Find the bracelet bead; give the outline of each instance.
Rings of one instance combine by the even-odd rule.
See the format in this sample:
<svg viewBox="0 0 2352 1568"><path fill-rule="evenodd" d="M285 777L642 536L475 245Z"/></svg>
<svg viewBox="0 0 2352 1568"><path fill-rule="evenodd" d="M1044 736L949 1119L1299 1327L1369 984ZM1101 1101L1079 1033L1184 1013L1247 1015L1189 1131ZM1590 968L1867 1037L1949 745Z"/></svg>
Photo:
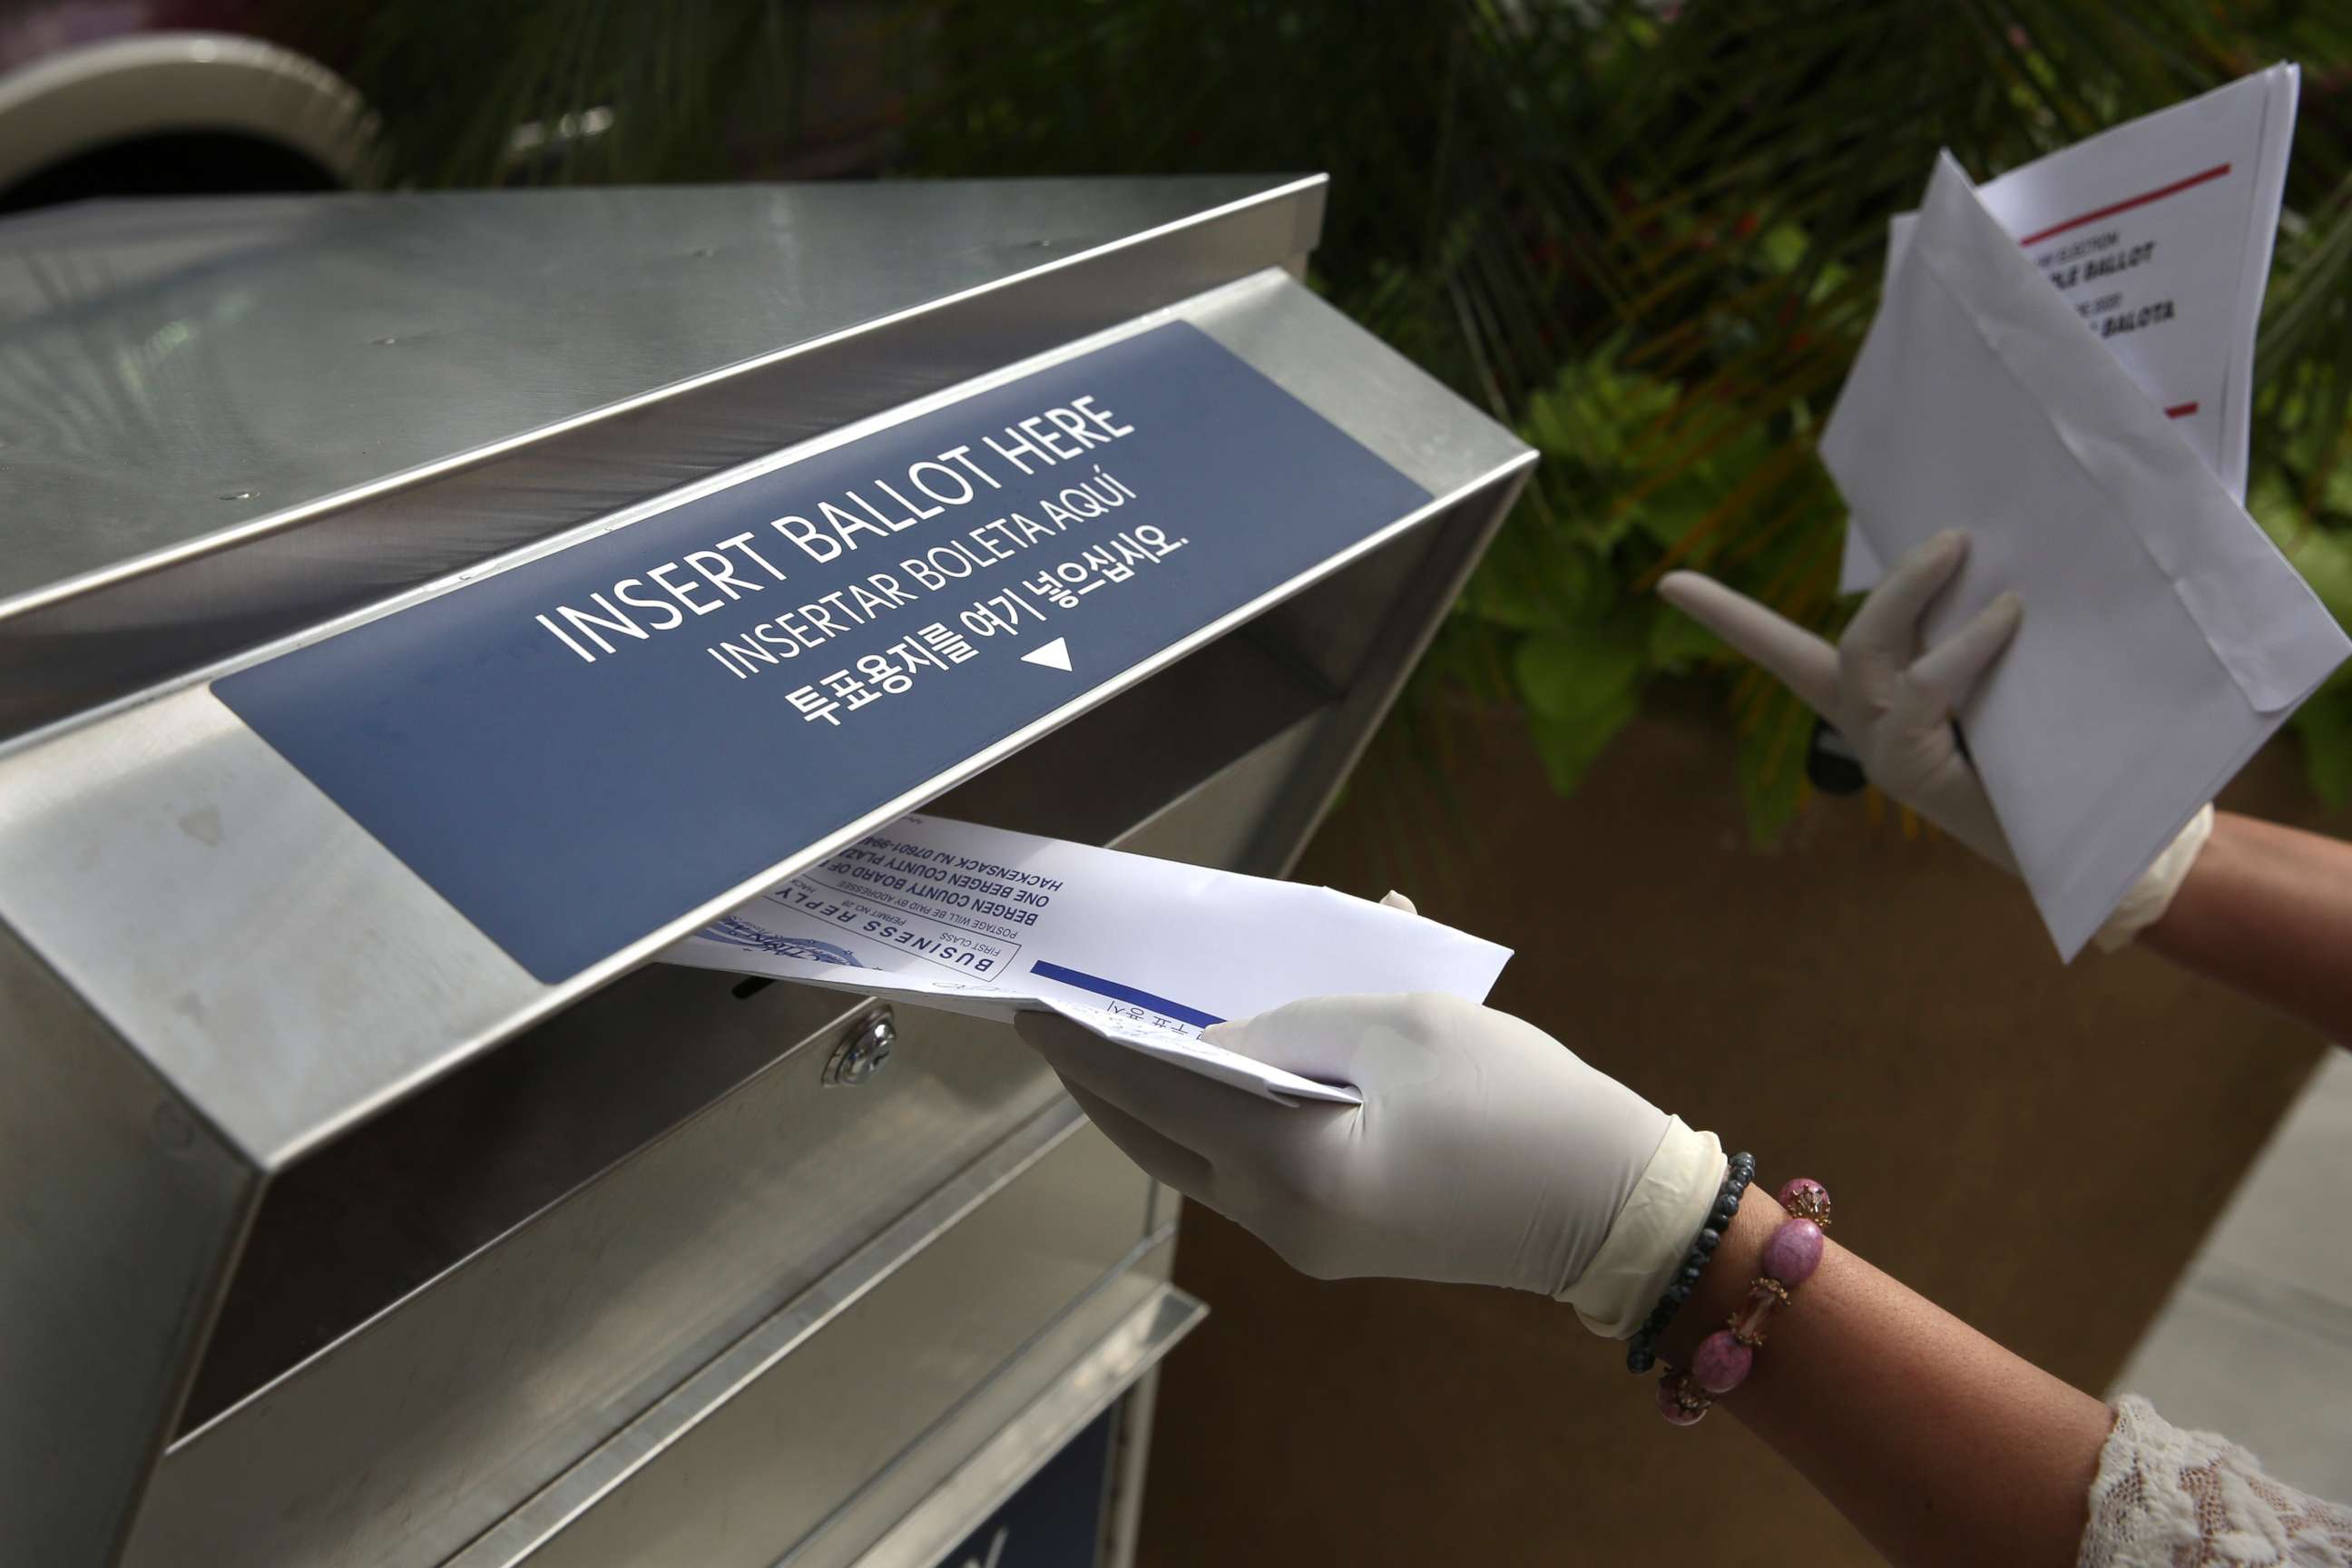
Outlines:
<svg viewBox="0 0 2352 1568"><path fill-rule="evenodd" d="M1703 1340L1694 1353L1689 1376L1708 1394L1725 1394L1740 1384L1752 1368L1753 1348L1737 1340L1728 1330L1717 1330Z"/></svg>
<svg viewBox="0 0 2352 1568"><path fill-rule="evenodd" d="M1764 1329L1777 1307L1787 1304L1788 1295L1776 1279L1759 1276L1751 1285L1750 1292L1740 1310L1737 1312L1727 1326L1728 1331L1739 1342L1751 1348L1760 1346L1764 1342Z"/></svg>
<svg viewBox="0 0 2352 1568"><path fill-rule="evenodd" d="M1762 1270L1751 1282L1744 1305L1697 1345L1687 1372L1668 1368L1655 1394L1661 1416L1675 1426L1692 1426L1704 1416L1714 1399L1740 1386L1753 1369L1755 1350L1764 1342L1764 1331L1775 1310L1790 1303L1792 1289L1809 1279L1820 1265L1826 1247L1822 1228L1830 1220L1828 1192L1811 1178L1792 1178L1775 1194L1787 1217L1767 1240L1759 1263ZM1655 1361L1648 1347L1674 1310L1664 1301L1636 1341L1636 1353L1629 1352L1629 1365L1641 1372ZM1719 1227L1709 1226L1685 1268L1685 1276L1693 1279L1713 1251L1720 1239ZM1726 1197L1736 1191L1727 1182Z"/></svg>
<svg viewBox="0 0 2352 1568"><path fill-rule="evenodd" d="M1808 1219L1792 1217L1777 1227L1763 1249L1761 1267L1764 1274L1792 1289L1805 1281L1817 1269L1823 1252L1824 1237L1818 1225Z"/></svg>
<svg viewBox="0 0 2352 1568"><path fill-rule="evenodd" d="M1791 1215L1806 1219L1825 1229L1830 1226L1832 1207L1829 1194L1821 1184L1810 1178L1795 1177L1783 1184L1776 1194L1776 1201Z"/></svg>
<svg viewBox="0 0 2352 1568"><path fill-rule="evenodd" d="M1670 1424L1682 1426L1695 1426L1706 1413L1708 1405L1702 1394L1695 1398L1687 1389L1687 1378L1670 1370L1659 1382L1656 1397L1659 1415Z"/></svg>
<svg viewBox="0 0 2352 1568"><path fill-rule="evenodd" d="M1639 1375L1656 1366L1655 1342L1693 1293L1703 1272L1737 1213L1741 1196L1754 1179L1754 1155L1742 1152L1728 1157L1724 1183L1709 1211L1707 1219L1655 1305L1629 1341L1626 1355L1627 1370Z"/></svg>

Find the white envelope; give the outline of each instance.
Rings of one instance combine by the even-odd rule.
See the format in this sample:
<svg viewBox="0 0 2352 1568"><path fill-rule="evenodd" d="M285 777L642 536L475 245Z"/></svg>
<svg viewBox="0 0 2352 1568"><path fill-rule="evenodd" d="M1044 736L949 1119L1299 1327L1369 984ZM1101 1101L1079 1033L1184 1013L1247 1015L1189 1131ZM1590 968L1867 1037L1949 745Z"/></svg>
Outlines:
<svg viewBox="0 0 2352 1568"><path fill-rule="evenodd" d="M1988 210L1956 162L1940 156L1916 229L1822 441L1822 454L1876 555L1894 560L1940 531L1958 527L1974 537L1965 568L1933 612L1926 635L1939 638L2008 587L2021 592L2027 607L2020 635L1959 715L1973 758L2027 883L2063 955L2071 959L2168 842L2345 658L2352 646L2303 580Z"/></svg>
<svg viewBox="0 0 2352 1568"><path fill-rule="evenodd" d="M1317 994L1436 991L1483 1002L1511 952L1419 916L1334 891L929 816L910 816L796 876L664 952L665 962L782 978L1009 1022L1023 1011L1053 1010L1117 1043L1270 1100L1357 1102L1354 1088L1318 1083L1202 1040L1203 1027Z"/></svg>
<svg viewBox="0 0 2352 1568"><path fill-rule="evenodd" d="M2189 100L2120 125L1985 183L1977 195L2009 233L2237 500L2246 495L2253 344L2279 217L2299 93L2299 69L2282 63ZM1848 530L1840 591L1866 591L1884 574L1864 535ZM1918 216L1903 213L1890 222L1886 277L1899 268Z"/></svg>

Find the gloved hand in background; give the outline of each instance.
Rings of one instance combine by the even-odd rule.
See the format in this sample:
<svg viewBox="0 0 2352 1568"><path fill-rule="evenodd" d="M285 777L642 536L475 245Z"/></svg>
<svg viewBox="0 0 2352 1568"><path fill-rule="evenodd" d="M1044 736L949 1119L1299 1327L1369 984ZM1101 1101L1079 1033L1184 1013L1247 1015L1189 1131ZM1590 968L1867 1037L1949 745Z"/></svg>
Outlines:
<svg viewBox="0 0 2352 1568"><path fill-rule="evenodd" d="M1207 1032L1223 1047L1324 1081L1354 1085L1363 1104L1286 1107L1261 1101L1104 1040L1056 1016L1024 1014L1019 1026L1097 1125L1149 1173L1255 1232L1296 1268L1322 1279L1380 1276L1505 1286L1567 1300L1595 1331L1622 1337L1645 1315L1678 1268L1717 1195L1727 1163L1714 1135L1693 1131L1529 1024L1458 999L1435 994L1308 999Z"/></svg>
<svg viewBox="0 0 2352 1568"><path fill-rule="evenodd" d="M1662 596L1779 679L1834 727L1853 749L1872 783L1991 862L2014 873L2013 858L1975 770L1960 749L1951 719L2013 636L2024 612L2016 594L2003 594L1937 647L1922 651L1920 622L1967 557L1967 535L1948 531L1906 555L1869 595L1835 647L1761 605L1696 573L1670 572L1658 585ZM2212 829L2210 805L2200 811L2122 901L2095 939L2104 949L2118 948L2163 915Z"/></svg>

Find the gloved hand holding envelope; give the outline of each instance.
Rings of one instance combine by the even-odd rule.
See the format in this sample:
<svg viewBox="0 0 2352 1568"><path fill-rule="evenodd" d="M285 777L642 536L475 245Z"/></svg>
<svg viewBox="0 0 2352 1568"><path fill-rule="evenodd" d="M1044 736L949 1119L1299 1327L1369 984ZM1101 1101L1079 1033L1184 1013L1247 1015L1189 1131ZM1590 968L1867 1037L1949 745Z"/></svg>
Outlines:
<svg viewBox="0 0 2352 1568"><path fill-rule="evenodd" d="M2208 465L1991 214L1949 155L1940 158L1907 248L1890 271L1885 299L1820 448L1874 554L1893 561L1947 528L1973 536L1966 564L1925 627L1935 642L2008 588L2026 604L2021 632L1958 715L1975 764L2017 863L2062 953L2071 959L2161 849L2352 650L2342 631Z"/></svg>
<svg viewBox="0 0 2352 1568"><path fill-rule="evenodd" d="M1482 1003L1511 951L1399 909L1337 892L919 815L867 837L664 951L669 963L781 977L863 994L882 995L1008 1023L1020 1011L1055 1011L1118 1043L1269 1100L1357 1102L1353 1089L1319 1083L1200 1040L1201 1029L1315 995L1429 991Z"/></svg>

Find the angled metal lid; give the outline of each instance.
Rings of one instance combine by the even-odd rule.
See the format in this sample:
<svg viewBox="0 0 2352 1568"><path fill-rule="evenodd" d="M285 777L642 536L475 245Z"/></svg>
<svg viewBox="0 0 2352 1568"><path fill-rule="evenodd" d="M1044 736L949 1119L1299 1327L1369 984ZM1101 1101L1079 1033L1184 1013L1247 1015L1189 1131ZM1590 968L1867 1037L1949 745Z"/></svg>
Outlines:
<svg viewBox="0 0 2352 1568"><path fill-rule="evenodd" d="M536 979L230 711L211 682L332 629L391 615L583 543L732 474L793 470L853 431L882 430L1175 321L1189 322L1407 478L1432 500L1384 526L1385 535L1508 483L1533 456L1504 431L1298 287L1285 268L1311 240L1320 181L1295 183L936 301L769 353L457 458L445 469L411 468L86 575L0 625L0 703L55 700L61 685L105 677L110 703L0 743L0 917L165 1080L259 1166L282 1166L454 1066L629 968L695 922L1017 750L1030 739L1219 635L1227 616L1155 656L784 858L747 854L739 885L647 930L560 983ZM515 320L475 319L474 335L556 346L573 298L485 277ZM306 376L276 390L276 419L307 420L306 400L343 406L349 394L332 376ZM175 384L162 373L109 382L110 395L138 384L188 418L220 384ZM86 441L122 456L136 447L107 433L131 416L91 403ZM249 268L223 259L213 290L266 308ZM1269 604L1342 565L1362 543L1270 590ZM182 662L142 686L123 649ZM311 321L335 321L333 295L313 298ZM921 190L871 187L897 206ZM375 445L363 432L351 437L357 464ZM249 409L257 435L284 442Z"/></svg>
<svg viewBox="0 0 2352 1568"><path fill-rule="evenodd" d="M1179 179L661 188L89 204L0 223L0 738L65 717L309 624L1222 282L1304 256L1320 226L1323 179L1212 176Z"/></svg>

